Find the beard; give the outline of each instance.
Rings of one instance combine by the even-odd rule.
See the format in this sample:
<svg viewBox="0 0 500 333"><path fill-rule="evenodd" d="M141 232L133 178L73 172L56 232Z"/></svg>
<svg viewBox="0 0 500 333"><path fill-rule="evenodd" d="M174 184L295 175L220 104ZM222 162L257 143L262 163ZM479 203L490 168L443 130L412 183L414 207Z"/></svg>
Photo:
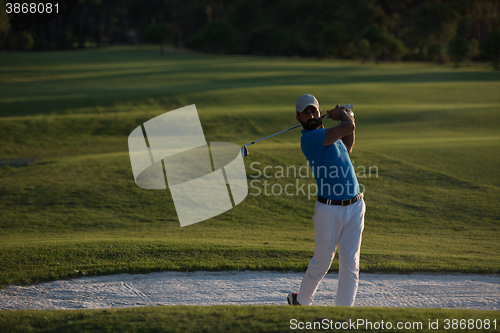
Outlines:
<svg viewBox="0 0 500 333"><path fill-rule="evenodd" d="M306 122L308 123L301 122L302 125L304 129L308 130L312 130L324 127L321 118L317 118L319 119L311 119Z"/></svg>

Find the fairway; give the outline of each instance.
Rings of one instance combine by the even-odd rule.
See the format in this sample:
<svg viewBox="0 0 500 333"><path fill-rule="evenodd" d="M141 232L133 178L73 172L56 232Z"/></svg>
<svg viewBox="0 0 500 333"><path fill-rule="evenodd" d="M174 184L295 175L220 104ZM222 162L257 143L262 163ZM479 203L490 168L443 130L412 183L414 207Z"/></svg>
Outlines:
<svg viewBox="0 0 500 333"><path fill-rule="evenodd" d="M306 166L300 147L300 129L252 145L245 161L250 195L234 209L203 222L181 229L169 190L145 190L135 186L128 154L127 137L134 128L151 118L183 106L196 104L207 141L226 141L242 145L295 125L294 102L302 93L314 93L324 110L346 103L353 104L356 115L356 144L351 155L360 183L364 186L367 209L360 264L363 272L441 272L500 273L499 240L500 156L500 72L492 71L489 66L476 64L462 68L424 63L363 64L359 62L187 54L158 55L152 47L119 47L90 51L0 54L0 164L0 285L25 284L77 276L76 269L90 275L167 270L284 270L304 271L313 252L314 240L312 222L315 194L311 191L314 178L277 172ZM290 195L278 191L288 185ZM332 270L338 269L338 259L333 260Z"/></svg>

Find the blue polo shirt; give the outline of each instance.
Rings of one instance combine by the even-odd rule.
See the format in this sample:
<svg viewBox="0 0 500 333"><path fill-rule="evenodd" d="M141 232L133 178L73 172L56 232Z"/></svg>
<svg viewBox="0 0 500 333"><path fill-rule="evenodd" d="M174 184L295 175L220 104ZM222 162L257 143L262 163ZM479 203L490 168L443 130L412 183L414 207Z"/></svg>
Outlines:
<svg viewBox="0 0 500 333"><path fill-rule="evenodd" d="M324 198L334 200L344 200L352 198L359 193L359 186L355 171L346 148L341 139L330 145L324 146L326 133L326 129L304 130L303 128L301 140L301 149L309 163L316 180L318 189L318 195Z"/></svg>

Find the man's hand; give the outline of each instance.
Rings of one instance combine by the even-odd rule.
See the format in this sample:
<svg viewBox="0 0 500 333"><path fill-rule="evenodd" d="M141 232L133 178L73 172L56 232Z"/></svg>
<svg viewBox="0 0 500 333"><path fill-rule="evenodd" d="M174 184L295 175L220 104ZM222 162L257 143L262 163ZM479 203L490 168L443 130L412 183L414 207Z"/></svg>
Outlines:
<svg viewBox="0 0 500 333"><path fill-rule="evenodd" d="M334 120L339 120L342 122L338 125L327 129L324 144L325 147L335 142L341 138L346 146L348 153L350 153L354 144L354 137L355 125L354 118L350 116L348 110L346 111L343 107L338 106L334 109L327 111L328 115L329 116L325 118L330 118Z"/></svg>
<svg viewBox="0 0 500 333"><path fill-rule="evenodd" d="M328 116L325 118L330 118L337 121L341 121L345 115L349 115L348 114L344 108L342 107L337 106L337 107L331 110L327 110L327 112Z"/></svg>

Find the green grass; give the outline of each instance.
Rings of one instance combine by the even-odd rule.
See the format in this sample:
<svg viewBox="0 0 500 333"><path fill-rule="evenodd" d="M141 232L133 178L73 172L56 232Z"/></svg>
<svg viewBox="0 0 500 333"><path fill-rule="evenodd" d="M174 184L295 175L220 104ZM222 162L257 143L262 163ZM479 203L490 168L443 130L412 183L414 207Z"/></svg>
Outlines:
<svg viewBox="0 0 500 333"><path fill-rule="evenodd" d="M400 272L426 271L435 272L499 273L500 206L496 204L500 197L498 167L500 160L500 74L480 64L455 70L451 65L408 63L374 65L343 61L339 62L292 59L174 54L159 57L155 48L113 48L95 51L38 53L0 53L0 165L17 159L33 161L25 166L0 168L0 287L10 283L26 284L75 276L74 269L85 271L89 275L166 270L221 270L234 269L305 270L313 251L314 239L312 223L314 196L295 192L297 183L307 189L314 181L313 177L256 177L265 166L271 166L274 174L281 167L306 165L299 144L299 129L250 146L250 156L245 160L250 188L248 198L234 209L206 221L180 228L169 190L143 190L135 185L128 155L127 136L135 127L155 116L191 103L197 106L207 141L228 141L241 145L294 125L294 101L302 93L314 93L325 110L339 103L354 103L356 115L356 145L351 156L366 194L367 209L361 259L361 271ZM294 195L253 195L264 190L264 180L269 187L292 183ZM331 269L339 267L336 258Z"/></svg>
<svg viewBox="0 0 500 333"><path fill-rule="evenodd" d="M381 308L311 307L301 308L297 307L273 306L161 306L128 309L82 310L60 311L9 311L0 312L0 326L9 332L93 332L97 331L108 332L289 332L293 328L304 328L297 331L345 331L347 326L356 331L379 332L382 324L386 331L402 332L404 331L433 332L446 330L457 331L455 324L459 328L462 320L462 332L482 331L487 332L500 332L498 312L492 311L436 309L395 309ZM477 329L476 323L484 325L482 329ZM489 329L484 328L485 323L489 324ZM396 329L398 324L404 329ZM388 330L389 324L393 329Z"/></svg>

